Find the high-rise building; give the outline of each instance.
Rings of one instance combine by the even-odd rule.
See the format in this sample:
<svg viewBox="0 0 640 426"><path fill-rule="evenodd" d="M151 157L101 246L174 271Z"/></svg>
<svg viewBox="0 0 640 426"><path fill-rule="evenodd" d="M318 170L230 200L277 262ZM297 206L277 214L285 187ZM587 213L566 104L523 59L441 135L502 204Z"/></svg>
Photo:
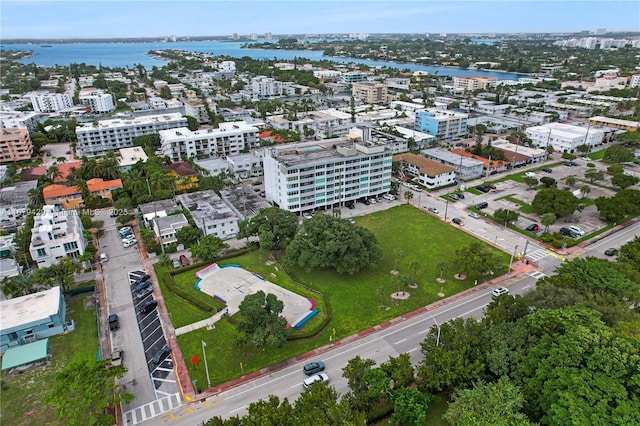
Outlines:
<svg viewBox="0 0 640 426"><path fill-rule="evenodd" d="M272 40L272 33L270 32L266 32L264 36L264 39L267 40Z"/></svg>
<svg viewBox="0 0 640 426"><path fill-rule="evenodd" d="M66 93L31 92L24 95L26 98L30 98L35 111L47 113L61 110L73 107L73 100L71 95Z"/></svg>
<svg viewBox="0 0 640 426"><path fill-rule="evenodd" d="M251 83L252 92L254 97L262 98L274 96L281 96L283 93L283 86L282 82L269 77L263 76L252 78Z"/></svg>
<svg viewBox="0 0 640 426"><path fill-rule="evenodd" d="M104 92L103 90L94 88L85 88L80 91L79 99L82 104L90 107L92 113L109 113L115 111L115 105L113 101L113 96Z"/></svg>
<svg viewBox="0 0 640 426"><path fill-rule="evenodd" d="M263 154L265 193L267 201L284 209L295 212L301 212L335 207L387 193L391 186L392 152L382 143L364 142L359 139L330 139L325 141L290 144L264 148Z"/></svg>
<svg viewBox="0 0 640 426"><path fill-rule="evenodd" d="M237 33L233 33L231 38L233 39L231 40L239 40L239 35Z"/></svg>
<svg viewBox="0 0 640 426"><path fill-rule="evenodd" d="M495 85L498 79L494 77L474 76L469 77L454 77L453 80L454 88L461 88L467 91L484 90L491 85Z"/></svg>
<svg viewBox="0 0 640 426"><path fill-rule="evenodd" d="M386 84L378 82L358 82L352 84L352 95L355 99L359 99L368 104L379 104L387 102L387 95L388 89Z"/></svg>
<svg viewBox="0 0 640 426"><path fill-rule="evenodd" d="M250 36L250 40L254 41L258 40L258 36L257 33L251 33Z"/></svg>

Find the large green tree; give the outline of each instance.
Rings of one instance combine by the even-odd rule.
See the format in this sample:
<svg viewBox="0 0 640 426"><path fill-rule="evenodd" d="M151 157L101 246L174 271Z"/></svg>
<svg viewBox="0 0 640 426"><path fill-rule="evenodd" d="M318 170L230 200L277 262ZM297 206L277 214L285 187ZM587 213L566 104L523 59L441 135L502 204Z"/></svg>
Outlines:
<svg viewBox="0 0 640 426"><path fill-rule="evenodd" d="M230 246L217 237L212 235L207 235L200 238L199 243L192 245L190 249L191 255L199 259L203 262L207 263L211 262L218 257L221 251L229 247Z"/></svg>
<svg viewBox="0 0 640 426"><path fill-rule="evenodd" d="M339 273L355 274L364 268L375 266L382 256L382 252L378 246L375 236L366 228L323 214L317 214L302 224L293 240L289 243L284 260L287 265L302 267L308 271L321 268L333 268Z"/></svg>
<svg viewBox="0 0 640 426"><path fill-rule="evenodd" d="M453 266L456 274L461 274L473 278L481 278L492 272L498 273L500 269L501 258L490 247L482 243L476 241L471 243L456 250L449 263Z"/></svg>
<svg viewBox="0 0 640 426"><path fill-rule="evenodd" d="M70 364L61 371L55 375L44 401L54 406L57 417L66 423L72 425L111 425L116 422L112 414L119 402L129 403L133 398L132 394L121 394L120 385L116 383L116 379L123 377L127 370L121 366L111 366L106 360L98 362L78 362Z"/></svg>
<svg viewBox="0 0 640 426"><path fill-rule="evenodd" d="M276 296L270 293L266 294L261 290L253 294L247 295L239 305L238 320L236 324L237 329L242 335L239 339L240 343L250 342L257 347L265 346L281 347L286 341L286 332L287 320L281 315L284 305L282 301L278 300Z"/></svg>
<svg viewBox="0 0 640 426"><path fill-rule="evenodd" d="M607 162L615 163L619 163L633 161L634 159L633 151L620 145L613 145L606 149L603 160Z"/></svg>
<svg viewBox="0 0 640 426"><path fill-rule="evenodd" d="M534 211L540 214L553 213L558 217L563 217L572 214L576 209L579 203L579 199L572 194L571 192L555 188L546 188L537 192L532 202L532 207Z"/></svg>
<svg viewBox="0 0 640 426"><path fill-rule="evenodd" d="M255 235L259 238L261 248L268 250L277 250L286 248L290 241L295 237L298 226L298 218L294 213L277 207L262 208L258 214L241 222L239 226L240 231L237 238L248 238Z"/></svg>

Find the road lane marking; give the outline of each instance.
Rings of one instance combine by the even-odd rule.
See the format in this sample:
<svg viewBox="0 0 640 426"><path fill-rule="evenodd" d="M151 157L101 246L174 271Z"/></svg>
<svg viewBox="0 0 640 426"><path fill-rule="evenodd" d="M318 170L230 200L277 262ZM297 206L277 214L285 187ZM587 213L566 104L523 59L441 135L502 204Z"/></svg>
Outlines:
<svg viewBox="0 0 640 426"><path fill-rule="evenodd" d="M243 409L247 407L247 405L244 405L236 409L230 411L230 413L232 413Z"/></svg>
<svg viewBox="0 0 640 426"><path fill-rule="evenodd" d="M410 353L418 349L417 347L415 348L414 348L408 351L408 353Z"/></svg>
<svg viewBox="0 0 640 426"><path fill-rule="evenodd" d="M404 339L403 339L395 343L396 345L401 343L407 340L407 338L406 338Z"/></svg>

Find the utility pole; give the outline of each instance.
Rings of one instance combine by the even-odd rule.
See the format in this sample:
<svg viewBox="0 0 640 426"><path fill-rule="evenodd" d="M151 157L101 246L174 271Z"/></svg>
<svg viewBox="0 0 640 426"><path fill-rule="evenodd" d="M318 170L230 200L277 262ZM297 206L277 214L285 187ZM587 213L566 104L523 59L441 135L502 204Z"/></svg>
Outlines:
<svg viewBox="0 0 640 426"><path fill-rule="evenodd" d="M209 375L208 362L206 357L206 353L205 349L206 347L206 343L203 339L201 342L205 364L206 373L207 377L208 388L211 388L210 376Z"/></svg>

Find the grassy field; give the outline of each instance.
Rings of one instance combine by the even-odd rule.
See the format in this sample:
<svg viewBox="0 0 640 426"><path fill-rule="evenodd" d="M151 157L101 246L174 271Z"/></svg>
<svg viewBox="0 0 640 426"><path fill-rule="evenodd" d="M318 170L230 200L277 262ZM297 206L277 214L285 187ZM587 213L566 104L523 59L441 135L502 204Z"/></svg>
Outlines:
<svg viewBox="0 0 640 426"><path fill-rule="evenodd" d="M215 329L195 331L178 337L184 356L188 360L195 355L202 356L201 340L207 341L207 357L210 367L215 364L216 372L211 374L212 384L218 384L240 376L240 361L245 374L292 357L319 346L329 343L330 330L336 329L336 338L344 337L431 303L439 299L437 294L441 289L447 297L474 285L471 280L459 281L452 278L454 271L445 272L446 283L442 285L436 282L439 275L438 263L447 262L455 250L477 240L471 236L409 205L402 205L391 209L355 219L357 223L371 230L377 238L384 255L378 267L362 271L354 275L342 275L329 270L306 271L297 269L287 271L294 280L321 292L326 296L332 312L332 319L325 331L312 338L287 342L284 347L279 349L264 348L257 349L250 346L236 347L233 326L227 321L218 322ZM398 260L398 268L401 274L414 275L409 266L414 259L421 263L416 275L417 289L407 289L411 296L408 300L396 301L389 296L398 289L391 274L396 260L394 253L398 248L405 254ZM253 252L228 261L267 277L271 272L266 268L283 269L279 264L268 266L264 264L268 259L265 253ZM204 368L189 365L189 372L200 384L206 383ZM272 281L287 287L287 281L280 276ZM506 265L509 254L502 253ZM385 305L385 309L380 308L381 302ZM181 308L176 306L168 310Z"/></svg>
<svg viewBox="0 0 640 426"><path fill-rule="evenodd" d="M85 293L71 298L67 303L67 316L73 319L75 323L75 330L69 334L54 336L48 339L52 361L50 365L32 370L19 375L9 376L2 374L2 395L0 402L2 413L1 424L6 425L58 425L63 423L56 420L53 409L42 404L42 400L53 381L55 375L71 362L80 361L92 361L96 360L98 349L96 314L95 308L88 311L84 311L83 300L92 293Z"/></svg>

